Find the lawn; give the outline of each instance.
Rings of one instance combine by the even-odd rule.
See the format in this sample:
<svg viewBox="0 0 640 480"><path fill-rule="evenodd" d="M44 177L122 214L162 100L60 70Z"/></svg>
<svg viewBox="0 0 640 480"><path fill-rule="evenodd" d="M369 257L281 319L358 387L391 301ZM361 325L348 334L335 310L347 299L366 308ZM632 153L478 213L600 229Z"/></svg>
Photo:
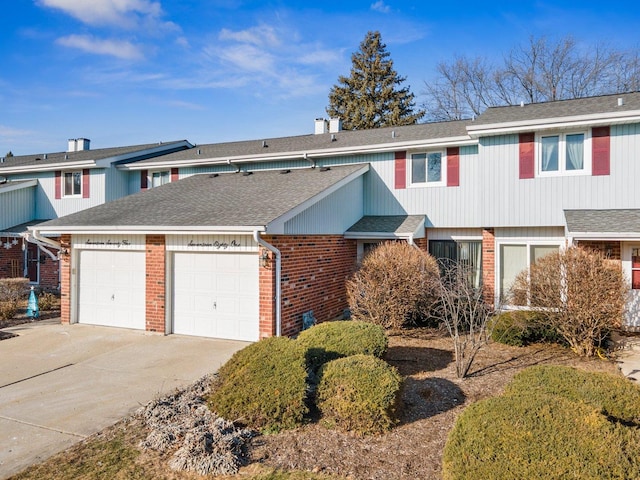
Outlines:
<svg viewBox="0 0 640 480"><path fill-rule="evenodd" d="M442 332L431 329L415 329L390 337L387 361L396 367L404 378L403 399L404 405L399 426L384 435L363 437L326 429L315 422L291 431L253 437L247 452L248 464L234 478L265 479L317 479L338 478L361 479L409 479L440 478L444 445L457 417L466 406L478 400L498 395L518 371L533 365L548 364L567 365L591 371L617 372L615 362L577 358L570 350L554 345L535 345L521 348L492 343L480 351L467 379L461 380L456 377L451 342ZM148 433L139 415L135 415L53 457L44 463L33 467L12 478L17 479L179 479L203 478L195 474L171 471L167 465L169 457L137 446Z"/></svg>

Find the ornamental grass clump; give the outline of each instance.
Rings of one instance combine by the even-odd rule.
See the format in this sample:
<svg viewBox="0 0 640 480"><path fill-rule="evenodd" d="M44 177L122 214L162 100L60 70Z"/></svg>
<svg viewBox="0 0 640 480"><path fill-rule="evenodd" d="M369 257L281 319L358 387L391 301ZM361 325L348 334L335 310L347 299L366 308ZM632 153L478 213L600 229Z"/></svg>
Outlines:
<svg viewBox="0 0 640 480"><path fill-rule="evenodd" d="M320 369L320 381L317 392L316 403L321 415L321 420L327 427L334 427L362 435L382 433L392 428L397 422L397 418L402 380L396 369L382 360L370 355L356 355L329 361Z"/></svg>
<svg viewBox="0 0 640 480"><path fill-rule="evenodd" d="M388 349L388 339L384 330L381 326L359 321L335 321L318 324L300 333L296 341L306 349L307 363L310 370L317 371L321 366L329 361L339 358L359 354L372 355L381 359Z"/></svg>
<svg viewBox="0 0 640 480"><path fill-rule="evenodd" d="M208 400L210 408L224 418L264 432L270 432L293 428L301 425L308 411L305 401L307 396L305 349L294 341L285 337L271 337L252 344L235 353L229 361L221 367Z"/></svg>
<svg viewBox="0 0 640 480"><path fill-rule="evenodd" d="M461 479L468 480L516 478L561 478L584 479L602 478L619 479L640 478L640 462L637 453L640 446L640 431L638 427L638 403L640 390L627 380L607 374L581 372L567 367L546 367L531 367L518 374L502 396L481 401L470 406L462 412L448 438L443 456L443 476L446 480Z"/></svg>

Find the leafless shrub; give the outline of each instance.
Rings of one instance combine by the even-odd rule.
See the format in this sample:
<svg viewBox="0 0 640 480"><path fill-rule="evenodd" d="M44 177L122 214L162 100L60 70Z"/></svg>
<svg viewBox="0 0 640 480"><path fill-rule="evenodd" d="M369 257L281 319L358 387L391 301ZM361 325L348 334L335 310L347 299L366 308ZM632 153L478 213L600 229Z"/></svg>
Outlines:
<svg viewBox="0 0 640 480"><path fill-rule="evenodd" d="M26 300L28 289L28 279L24 278L9 278L7 279L0 279L0 320L7 320L13 318L19 309L22 301Z"/></svg>
<svg viewBox="0 0 640 480"><path fill-rule="evenodd" d="M236 428L233 423L215 416L207 406L205 396L208 392L214 376L210 374L185 390L175 392L151 402L139 412L151 433L140 443L140 447L166 452L178 447L169 463L170 467L175 470L188 470L202 474L228 475L237 473L242 460L244 445L254 434L249 430Z"/></svg>
<svg viewBox="0 0 640 480"><path fill-rule="evenodd" d="M516 277L511 292L511 303L529 306L543 311L550 326L556 330L579 356L593 356L606 338L612 329L620 326L625 312L628 286L620 264L607 259L599 252L573 246L561 251L550 254L540 259L527 270L523 271Z"/></svg>
<svg viewBox="0 0 640 480"><path fill-rule="evenodd" d="M462 379L467 375L477 353L487 341L487 324L493 313L493 307L486 302L481 287L474 287L473 279L473 273L467 265L458 262L448 264L441 275L438 287L439 299L437 311L439 318L445 326L453 342L457 376Z"/></svg>
<svg viewBox="0 0 640 480"><path fill-rule="evenodd" d="M427 317L436 297L436 280L439 274L436 260L427 253L405 242L388 242L382 244L365 257L360 268L347 283L347 294L352 316L357 319L380 325L386 328L401 328Z"/></svg>

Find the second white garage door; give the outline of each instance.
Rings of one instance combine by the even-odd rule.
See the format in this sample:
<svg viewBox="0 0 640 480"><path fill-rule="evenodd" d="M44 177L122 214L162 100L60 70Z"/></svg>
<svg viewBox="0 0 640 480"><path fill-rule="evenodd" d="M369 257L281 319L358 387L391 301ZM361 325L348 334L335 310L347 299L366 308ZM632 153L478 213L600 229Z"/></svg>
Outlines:
<svg viewBox="0 0 640 480"><path fill-rule="evenodd" d="M140 251L80 250L78 265L79 274L78 287L78 309L77 320L81 323L139 329L145 329L145 253Z"/></svg>
<svg viewBox="0 0 640 480"><path fill-rule="evenodd" d="M215 253L189 253L175 252L173 259L173 333L181 334L248 341L256 341L259 337L259 295L258 258L257 254Z"/></svg>

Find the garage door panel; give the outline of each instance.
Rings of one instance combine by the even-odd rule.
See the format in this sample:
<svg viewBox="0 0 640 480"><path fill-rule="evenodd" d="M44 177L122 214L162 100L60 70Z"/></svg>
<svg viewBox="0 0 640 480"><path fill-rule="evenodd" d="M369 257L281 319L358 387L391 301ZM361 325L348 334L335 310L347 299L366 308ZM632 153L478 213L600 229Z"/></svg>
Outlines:
<svg viewBox="0 0 640 480"><path fill-rule="evenodd" d="M132 251L84 250L80 251L78 291L78 319L80 323L141 329L145 329L145 259L144 252Z"/></svg>
<svg viewBox="0 0 640 480"><path fill-rule="evenodd" d="M190 253L176 252L174 256L173 305L173 329L175 333L252 341L257 340L259 335L258 294L258 258L256 254L212 253ZM241 323L245 328L240 328Z"/></svg>

